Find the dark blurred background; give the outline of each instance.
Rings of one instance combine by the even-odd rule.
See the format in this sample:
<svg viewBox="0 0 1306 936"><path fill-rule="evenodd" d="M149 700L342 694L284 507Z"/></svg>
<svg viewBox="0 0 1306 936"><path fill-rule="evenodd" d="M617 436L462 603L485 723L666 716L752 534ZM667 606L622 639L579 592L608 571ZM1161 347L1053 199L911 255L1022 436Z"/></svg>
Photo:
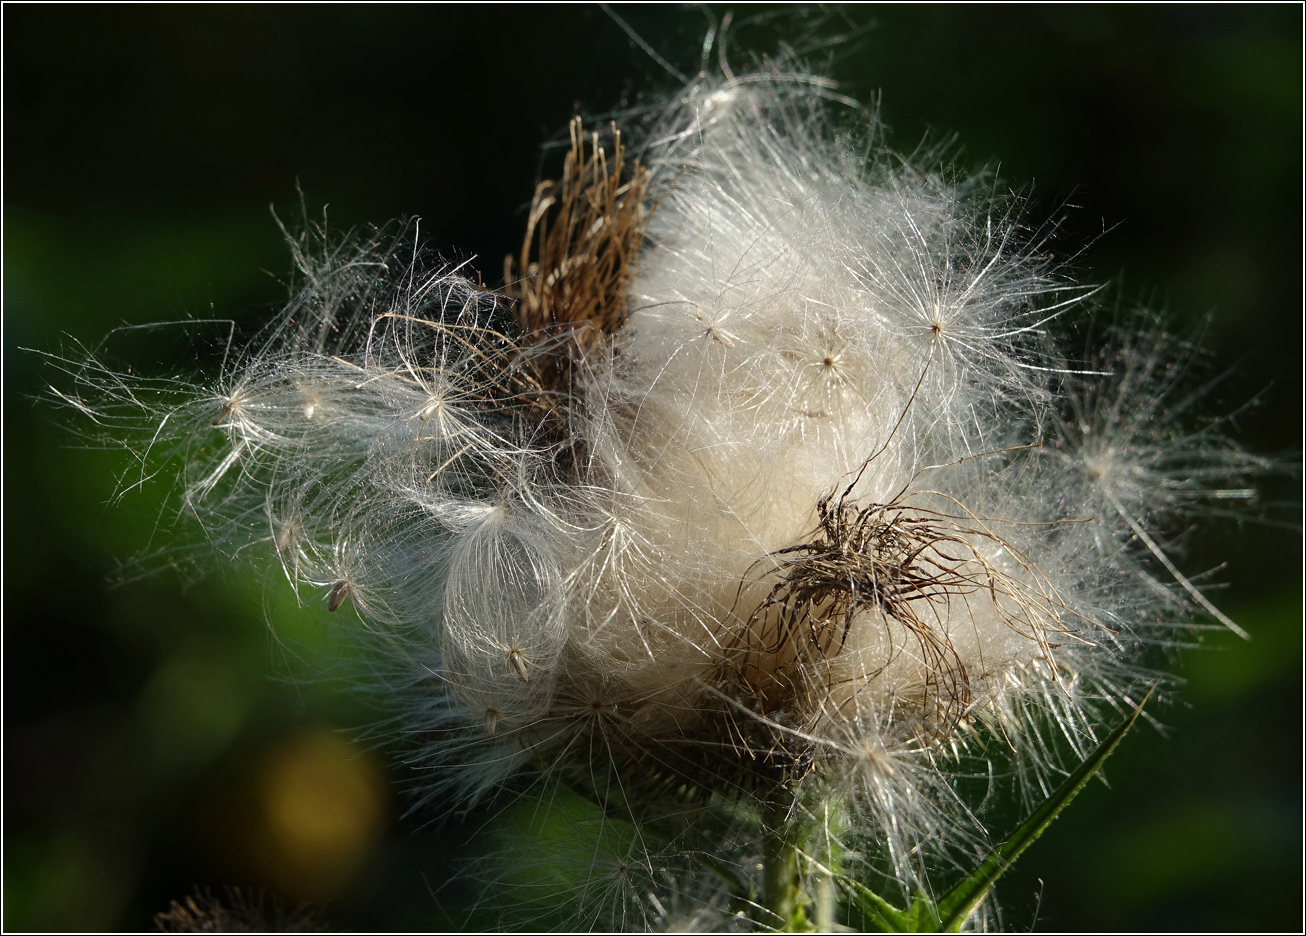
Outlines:
<svg viewBox="0 0 1306 936"><path fill-rule="evenodd" d="M8 6L4 7L4 928L139 929L195 885L238 884L317 904L325 925L366 930L478 926L469 888L450 877L486 816L432 826L430 813L404 816L410 771L355 737L379 713L349 688L350 653L340 631L253 572L220 571L189 587L169 570L113 588L118 562L167 542L155 530L166 483L112 501L117 478L131 467L122 453L86 449L67 430L72 415L34 401L60 375L27 349L73 352L121 323L216 317L256 324L282 297L290 260L267 206L294 217L297 179L313 212L326 203L336 228L418 214L430 246L474 261L492 283L520 238L525 208L541 168L540 148L578 112L592 116L672 89L677 82L596 7ZM882 92L888 143L901 151L957 133L963 166L995 165L1015 187L1034 180L1032 219L1067 214L1059 253L1092 247L1077 263L1085 280L1117 280L1116 295L1168 308L1179 328L1199 332L1216 370L1234 368L1208 404L1228 411L1265 391L1234 427L1250 450L1290 453L1301 448L1302 302L1302 9L1286 7L859 7L840 13L735 8L734 68L787 42L863 102ZM1001 885L1008 929L1157 930L1299 929L1302 922L1302 599L1297 480L1266 479L1263 512L1281 525L1216 521L1201 530L1184 567L1229 584L1211 595L1254 636L1248 643L1218 631L1172 659L1188 685L1153 712L1166 728L1138 727L1107 767L1110 787L1095 782ZM700 8L619 8L634 29L681 72L695 72L709 14ZM837 34L846 41L820 50L811 39Z"/></svg>

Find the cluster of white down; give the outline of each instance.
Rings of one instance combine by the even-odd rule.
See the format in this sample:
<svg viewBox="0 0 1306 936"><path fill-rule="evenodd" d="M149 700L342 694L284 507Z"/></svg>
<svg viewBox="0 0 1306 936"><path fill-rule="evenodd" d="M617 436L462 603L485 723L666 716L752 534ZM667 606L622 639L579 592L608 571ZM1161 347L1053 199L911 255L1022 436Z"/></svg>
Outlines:
<svg viewBox="0 0 1306 936"><path fill-rule="evenodd" d="M1028 695L1053 708L1074 744L1088 736L1072 683L1078 673L1109 678L1125 608L1166 600L1167 591L1139 574L1125 523L1104 514L1081 462L1031 454L1056 399L1058 352L1045 333L1050 321L1087 291L1048 272L1033 233L1021 231L1013 202L859 149L858 137L831 131L819 82L754 76L690 87L643 131L641 158L653 174L651 216L623 327L576 371L569 392L533 387L524 358L558 348L514 333L507 299L476 287L459 269L426 266L407 229L318 253L296 247L303 288L270 334L224 376L220 398L187 408L197 437L187 495L216 542L232 551L271 541L295 587L336 607L350 603L398 666L384 678L409 699L411 728L449 768L441 783L475 797L526 763L594 773L596 759L657 773L662 755L701 742L693 762L749 758L749 718L778 740L813 746L802 762L850 760L865 769L846 773L879 811L891 813L919 792L904 777L954 746L966 725L996 719L1014 735ZM778 609L762 607L782 576L788 549L819 539L821 500L852 515L879 503L906 520L932 518L951 532L949 583L908 596L932 636L924 640L871 595L826 635L768 648ZM784 702L768 709L768 680L784 678ZM1086 479L1069 500L1069 474Z"/></svg>
<svg viewBox="0 0 1306 936"><path fill-rule="evenodd" d="M771 616L756 614L783 550L813 538L821 498L842 495L848 503L916 505L995 537L962 537L974 551L970 571L978 583L985 565L1018 593L1008 600L979 588L919 595L967 684L968 718L983 717L986 699L1013 685L1013 673L1041 665L1054 672L1045 631L1075 631L1080 647L1095 641L1094 626L1068 611L1056 588L1013 543L1038 546L1021 525L1054 520L1045 489L1020 481L1022 495L1038 489L1037 503L1019 498L1002 452L1037 437L1053 358L1042 326L1086 290L1047 276L1006 206L961 197L955 185L911 169L871 168L849 139L830 134L818 89L795 82L741 80L721 88L694 88L657 129L644 154L657 179L668 180L652 219L623 330L613 339L611 363L596 368L583 390L588 495L606 500L588 537L573 538L579 557L566 565L568 643L639 698L649 724L683 723L732 646L754 646ZM793 660L805 692L779 718L799 736L846 736L852 726L898 726L878 742L902 751L926 744L939 663L886 612L860 612L829 658Z"/></svg>

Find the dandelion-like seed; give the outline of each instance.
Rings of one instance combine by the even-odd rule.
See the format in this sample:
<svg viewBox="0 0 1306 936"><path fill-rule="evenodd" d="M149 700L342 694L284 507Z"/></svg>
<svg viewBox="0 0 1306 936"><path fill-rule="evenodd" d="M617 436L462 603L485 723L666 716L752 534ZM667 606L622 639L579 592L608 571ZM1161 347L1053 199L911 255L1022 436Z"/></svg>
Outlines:
<svg viewBox="0 0 1306 936"><path fill-rule="evenodd" d="M189 509L221 550L234 554L264 543L304 599L357 609L387 675L381 689L405 709L406 735L422 738L423 802L468 805L527 770L599 804L606 821L629 824L605 869L566 886L584 926L667 925L689 894L717 925L747 921L769 929L832 921L835 904L864 907L855 869L886 869L901 897L935 893L930 874L982 857L987 833L951 783L996 744L1010 751L1033 801L1101 741L1103 713L1135 706L1153 677L1134 666L1134 650L1180 626L1194 603L1236 629L1175 566L1164 540L1166 514L1202 502L1251 496L1242 477L1263 467L1210 429L1184 435L1168 390L1168 340L1121 338L1086 366L1057 344L1056 321L1094 293L1044 260L1043 233L1022 228L1020 203L906 163L867 158L828 122L828 83L779 69L717 80L701 75L637 130L572 128L561 178L535 190L520 256L508 259L499 291L424 253L410 224L337 240L320 227L290 238L300 281L287 310L207 387L166 386L160 403L94 360L75 372L87 391L73 403L106 423L144 412L151 452L176 456Z"/></svg>

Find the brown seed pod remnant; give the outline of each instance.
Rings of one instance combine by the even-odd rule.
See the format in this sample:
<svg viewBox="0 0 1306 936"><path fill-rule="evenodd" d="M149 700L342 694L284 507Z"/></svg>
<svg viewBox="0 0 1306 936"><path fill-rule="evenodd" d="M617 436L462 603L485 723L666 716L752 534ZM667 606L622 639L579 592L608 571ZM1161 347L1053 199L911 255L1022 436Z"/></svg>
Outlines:
<svg viewBox="0 0 1306 936"><path fill-rule="evenodd" d="M892 683L900 705L896 718L912 722L917 746L945 741L961 726L979 716L986 686L996 675L982 657L957 646L977 618L991 617L1030 642L1040 660L1052 660L1049 635L1073 633L1063 620L1069 613L1051 581L1010 542L961 505L956 515L916 504L912 495L860 506L850 500L851 485L836 499L832 492L818 502L818 524L811 539L777 551L772 574L779 577L750 616L722 665L720 680L739 697L752 700L761 714L814 728L827 719L850 721L862 715L861 689L869 689L880 700L887 694L876 682Z"/></svg>
<svg viewBox="0 0 1306 936"><path fill-rule="evenodd" d="M591 134L588 158L582 121L578 116L570 125L571 142L560 181L546 180L538 185L532 201L520 258L505 257L505 293L518 302L517 315L529 344L556 341L556 349L539 362L540 378L551 390L569 391L573 359L591 354L604 337L617 332L628 315L627 293L648 219L644 201L651 174L637 160L623 179L625 153L619 129L612 125L612 158L610 162L596 132Z"/></svg>
<svg viewBox="0 0 1306 936"><path fill-rule="evenodd" d="M169 933L255 933L264 932L313 933L323 931L304 905L292 909L276 898L261 892L250 893L235 887L226 887L222 898L217 897L208 888L200 888L180 901L174 899L167 910L156 914L153 921L157 931Z"/></svg>

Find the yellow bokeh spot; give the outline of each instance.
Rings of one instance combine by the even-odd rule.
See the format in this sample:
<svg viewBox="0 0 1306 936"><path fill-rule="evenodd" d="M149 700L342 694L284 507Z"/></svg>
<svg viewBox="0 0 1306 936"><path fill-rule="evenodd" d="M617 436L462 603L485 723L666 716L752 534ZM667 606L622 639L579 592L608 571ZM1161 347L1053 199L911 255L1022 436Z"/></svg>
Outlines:
<svg viewBox="0 0 1306 936"><path fill-rule="evenodd" d="M375 848L387 822L388 791L379 767L368 753L332 733L317 730L293 738L273 752L260 772L256 794L262 834L255 862L275 888L290 896L311 901L329 898L352 879Z"/></svg>

